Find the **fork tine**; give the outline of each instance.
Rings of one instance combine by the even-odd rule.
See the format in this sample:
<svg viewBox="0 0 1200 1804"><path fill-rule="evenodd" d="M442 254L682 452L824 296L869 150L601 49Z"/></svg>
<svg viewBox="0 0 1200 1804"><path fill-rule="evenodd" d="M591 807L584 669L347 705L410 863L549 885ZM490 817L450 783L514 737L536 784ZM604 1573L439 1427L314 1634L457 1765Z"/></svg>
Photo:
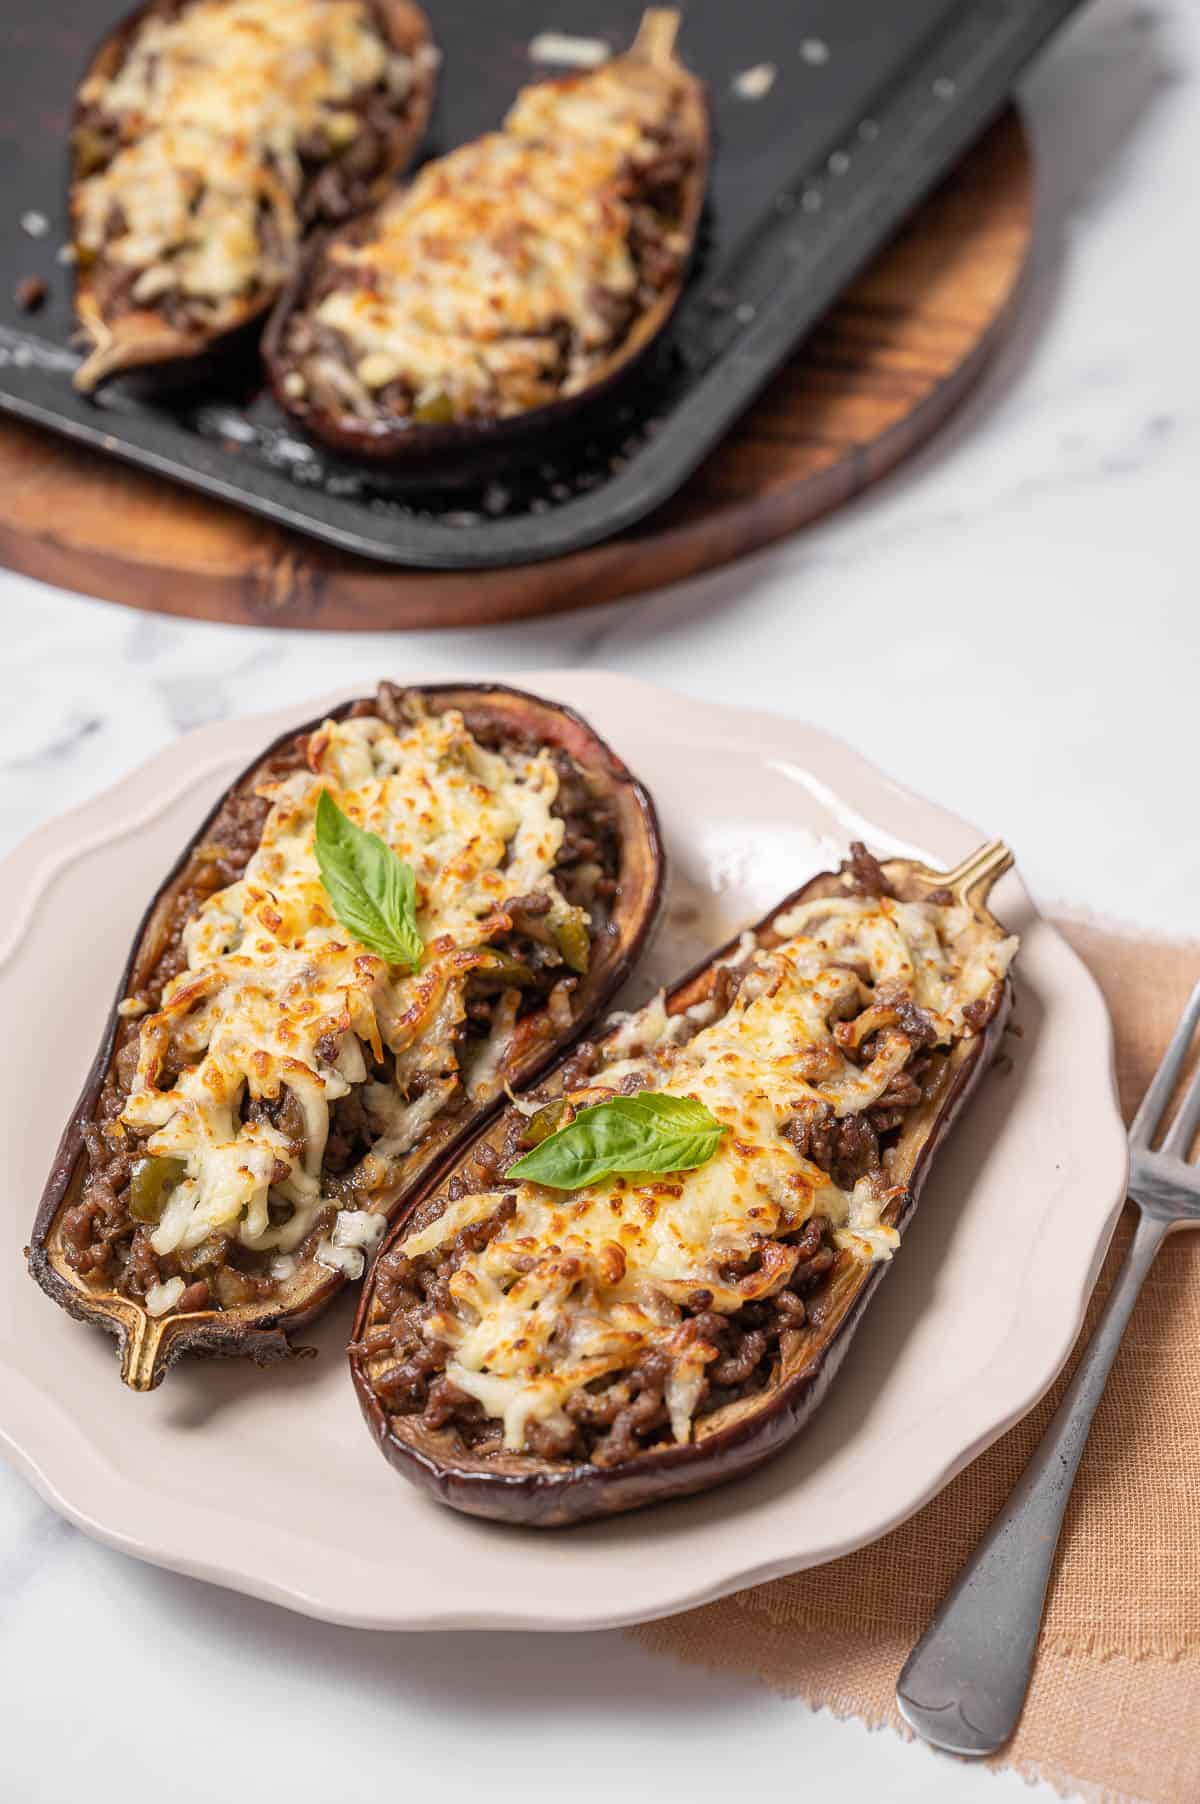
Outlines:
<svg viewBox="0 0 1200 1804"><path fill-rule="evenodd" d="M1165 1154L1185 1159L1200 1120L1200 1068L1194 1073L1160 1149Z"/></svg>
<svg viewBox="0 0 1200 1804"><path fill-rule="evenodd" d="M1200 1015L1200 983L1197 983L1158 1069L1132 1123L1129 1136L1131 1143L1148 1145L1160 1118L1171 1096L1186 1058ZM1190 1090L1181 1113L1192 1108L1193 1096Z"/></svg>

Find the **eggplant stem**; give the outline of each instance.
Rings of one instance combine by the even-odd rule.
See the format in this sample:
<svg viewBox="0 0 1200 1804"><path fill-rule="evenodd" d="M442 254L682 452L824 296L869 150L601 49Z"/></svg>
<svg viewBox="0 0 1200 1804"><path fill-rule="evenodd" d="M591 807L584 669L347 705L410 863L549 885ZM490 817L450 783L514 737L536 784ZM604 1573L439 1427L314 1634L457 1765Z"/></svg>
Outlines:
<svg viewBox="0 0 1200 1804"><path fill-rule="evenodd" d="M90 394L111 376L149 362L166 360L165 339L157 343L153 340L144 341L110 334L106 339L96 345L76 370L73 379L74 387L81 393Z"/></svg>
<svg viewBox="0 0 1200 1804"><path fill-rule="evenodd" d="M965 904L977 908L983 904L995 882L1014 864L1014 855L1004 842L994 839L979 847L958 865L938 879L940 885L958 892Z"/></svg>
<svg viewBox="0 0 1200 1804"><path fill-rule="evenodd" d="M674 52L681 16L676 8L653 7L646 10L642 17L635 39L628 53L660 68L667 68L675 62Z"/></svg>
<svg viewBox="0 0 1200 1804"><path fill-rule="evenodd" d="M166 1330L166 1322L152 1318L140 1309L135 1308L129 1312L126 1318L128 1324L122 1350L121 1376L123 1381L134 1390L145 1392L155 1388L160 1354Z"/></svg>
<svg viewBox="0 0 1200 1804"><path fill-rule="evenodd" d="M204 348L202 341L170 327L152 312L145 311L125 316L113 327L106 322L87 295L77 303L83 331L93 347L74 373L73 384L80 393L90 394L110 377L127 370L193 355Z"/></svg>

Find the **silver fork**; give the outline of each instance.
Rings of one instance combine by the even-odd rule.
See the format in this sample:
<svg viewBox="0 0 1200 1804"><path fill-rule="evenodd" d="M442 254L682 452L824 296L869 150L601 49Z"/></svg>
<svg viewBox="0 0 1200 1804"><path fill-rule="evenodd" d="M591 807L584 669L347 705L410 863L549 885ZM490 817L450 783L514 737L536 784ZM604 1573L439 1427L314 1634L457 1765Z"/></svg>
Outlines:
<svg viewBox="0 0 1200 1804"><path fill-rule="evenodd" d="M1130 1129L1131 1172L1129 1194L1140 1212L1135 1234L1094 1334L1062 1400L1024 1474L943 1601L900 1673L895 1696L901 1713L914 1730L934 1746L962 1755L984 1756L1003 1746L1015 1729L1027 1692L1050 1572L1068 1498L1097 1404L1142 1283L1166 1235L1177 1228L1200 1225L1200 1171L1186 1159L1200 1119L1200 1070L1195 1074L1158 1149L1150 1144L1172 1096L1200 1017L1199 982Z"/></svg>

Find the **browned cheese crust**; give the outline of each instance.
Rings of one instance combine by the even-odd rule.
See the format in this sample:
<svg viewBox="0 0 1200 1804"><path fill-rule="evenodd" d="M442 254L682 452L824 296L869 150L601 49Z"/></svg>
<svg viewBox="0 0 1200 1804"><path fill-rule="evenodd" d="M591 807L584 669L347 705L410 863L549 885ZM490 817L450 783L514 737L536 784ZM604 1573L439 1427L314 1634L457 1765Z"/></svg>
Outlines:
<svg viewBox="0 0 1200 1804"><path fill-rule="evenodd" d="M121 24L100 48L80 88L72 137L71 201L80 321L94 348L75 378L85 391L119 370L192 358L265 313L295 271L303 238L312 226L343 221L370 204L416 151L432 106L436 60L425 15L411 0L151 0Z"/></svg>
<svg viewBox="0 0 1200 1804"><path fill-rule="evenodd" d="M1006 969L1014 947L983 909L978 877L952 889L918 867L880 863L858 845L839 873L816 879L645 1014L580 1047L526 1105L511 1109L393 1233L364 1296L350 1358L364 1413L386 1454L403 1474L469 1512L540 1525L575 1521L700 1489L756 1464L797 1430L820 1398L917 1200L934 1150L993 1054L1011 1001ZM637 1246L651 1267L668 1235L687 1232L677 1206L689 1174L598 1182L593 1199L553 1196L504 1174L545 1132L535 1102L559 1125L568 1112L670 1082L674 1060L754 1006L781 953L804 960L787 933L820 934L826 898L850 908L916 904L927 913L909 931L945 920L945 964L959 986L957 1005L935 1009L928 984L902 981L848 940L818 957L818 1000L832 1013L829 1037L815 1036L788 1060L795 1103L774 1112L775 1161L799 1199L774 1225L747 1236L714 1261L694 1245L695 1280L630 1286L626 1255ZM554 1406L513 1418L500 1408L515 1393L492 1375L521 1367L512 1338L494 1341L496 1365L477 1374L463 1318L474 1328L479 1285L523 1283L537 1283L543 1313L554 1284L576 1295L553 1334L603 1347L592 1326L598 1313L633 1329L629 1347L595 1376L577 1359L582 1382L554 1393ZM595 1247L586 1228L598 1210L612 1237ZM552 1338L538 1380L544 1392L556 1370ZM641 1220L664 1228L646 1256ZM521 1237L537 1219L557 1245ZM454 1209L457 1232L439 1236L435 1224ZM716 1063L735 1056L714 1040Z"/></svg>
<svg viewBox="0 0 1200 1804"><path fill-rule="evenodd" d="M707 122L702 90L673 54L674 16L653 11L632 52L586 74L538 84L523 91L500 129L424 166L412 184L321 246L275 313L265 343L275 396L307 429L345 449L381 459L466 449L551 424L627 370L665 326L678 297L696 233L707 175Z"/></svg>
<svg viewBox="0 0 1200 1804"><path fill-rule="evenodd" d="M125 1338L149 1332L156 1349L141 1377L154 1383L175 1353L190 1344L248 1353L264 1351L262 1330L302 1322L360 1267L373 1242L353 1232L364 1218L377 1230L495 1109L506 1084L545 1064L604 1001L624 975L658 909L662 861L652 805L607 748L568 710L498 687L401 690L385 682L375 698L335 711L349 744L319 724L285 736L231 788L165 883L143 923L106 1037L48 1183L29 1256L34 1275L63 1306L98 1320ZM414 1040L401 1021L385 1032L339 1012L311 1023L310 1062L251 1063L263 1081L229 1080L234 1135L272 1146L277 1154L257 1245L244 1208L211 1232L187 1224L164 1239L164 1218L188 1168L204 1186L203 1134L192 1158L165 1158L154 1132L176 1133L175 1114L155 1103L178 1094L181 1122L213 1051L191 998L214 994L206 933L244 938L257 910L287 907L245 874L264 853L264 830L286 836L340 766L328 761L352 755L359 744L382 747L383 769L407 746L439 747L511 782L553 783L553 801L542 804L552 837L543 876L526 891L505 878L502 847L478 929L460 918L461 953L448 940L428 946L429 978L390 979L422 1023ZM311 1137L313 1083L331 1090L312 1201L294 1187ZM470 817L471 778L449 773ZM228 929L224 912L248 908L246 929ZM274 994L269 942L262 995Z"/></svg>

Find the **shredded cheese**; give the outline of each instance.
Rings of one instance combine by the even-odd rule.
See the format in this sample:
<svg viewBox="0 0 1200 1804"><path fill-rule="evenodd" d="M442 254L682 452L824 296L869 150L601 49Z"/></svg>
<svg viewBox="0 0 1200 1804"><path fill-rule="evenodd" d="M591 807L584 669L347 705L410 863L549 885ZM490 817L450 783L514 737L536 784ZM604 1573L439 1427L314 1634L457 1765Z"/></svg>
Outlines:
<svg viewBox="0 0 1200 1804"><path fill-rule="evenodd" d="M356 137L361 123L350 102L380 84L399 102L408 94L415 76L416 59L392 52L364 0L195 0L173 16L153 13L140 25L115 75L90 77L80 93L85 106L95 105L119 128L121 143L111 162L77 186L76 225L79 247L141 271L132 295L147 306L171 290L215 307L260 286L275 286L290 272L301 231L296 206L303 180L302 156L340 151ZM271 214L275 230L263 233L263 214Z"/></svg>
<svg viewBox="0 0 1200 1804"><path fill-rule="evenodd" d="M520 94L500 132L484 136L425 166L410 186L382 208L367 242L334 244L330 264L359 278L330 292L316 309L316 324L341 335L351 354L348 369L322 356L319 373L336 385L350 410L370 415L373 394L399 380L409 387L414 413L429 407L502 415L518 412L585 385L593 363L614 341L614 307L633 309L639 276L631 248L630 172L657 155L658 133L678 103L680 76L634 59L619 59L585 76L532 85Z"/></svg>
<svg viewBox="0 0 1200 1804"><path fill-rule="evenodd" d="M739 98L747 100L758 100L770 93L777 76L777 67L772 63L761 63L740 72L732 82L732 90Z"/></svg>
<svg viewBox="0 0 1200 1804"><path fill-rule="evenodd" d="M145 1305L147 1313L153 1318L169 1313L175 1306L185 1289L185 1280L177 1276L164 1282L151 1285L145 1296Z"/></svg>
<svg viewBox="0 0 1200 1804"><path fill-rule="evenodd" d="M480 1250L464 1255L448 1281L453 1306L430 1315L422 1332L449 1348L446 1377L503 1422L506 1447L521 1450L531 1421L563 1425L567 1398L597 1379L629 1370L654 1346L673 1355L666 1400L675 1439L686 1442L712 1350L680 1334L684 1306L701 1290L726 1315L785 1287L798 1261L792 1238L815 1213L832 1220L836 1243L856 1261L888 1260L899 1236L882 1218L892 1194L885 1175L862 1176L848 1193L780 1131L790 1119L816 1105L840 1121L876 1106L914 1049L895 1005L899 996L923 1009L943 1046L973 1031L963 1010L1002 983L1017 942L985 929L962 907L849 897L803 903L774 922L785 941L774 951L751 952L734 1002L714 1020L692 1010L692 1037L679 1043L680 1016L668 1017L660 995L637 1015L621 1017L593 1083L607 1087L635 1071L660 1093L698 1098L728 1129L711 1161L693 1172L608 1178L569 1194L526 1182L515 1191L515 1212ZM434 1253L467 1226L496 1214L500 1192L463 1197L401 1244L409 1258ZM868 1063L849 1057L843 1024L871 1044Z"/></svg>
<svg viewBox="0 0 1200 1804"><path fill-rule="evenodd" d="M383 1190L391 1168L462 1088L458 1031L465 1015L465 987L503 899L514 894L546 893L552 921L568 909L551 876L565 828L552 812L559 781L550 755L490 752L475 741L457 710L397 730L373 716L326 722L309 738L308 767L258 790L272 802L260 841L241 879L209 897L183 930L187 967L165 987L160 1008L140 1021L137 1071L115 1131L143 1136L148 1153L181 1159L186 1168L150 1238L159 1255L195 1246L214 1230L235 1236L245 1248L288 1255L297 1247L330 1197L321 1177L332 1103L358 1085L376 1137L353 1175L356 1194ZM337 922L319 877L314 848L314 808L323 788L356 823L378 834L414 869L425 954L419 971L407 975L365 949ZM357 1267L382 1228L383 1215L344 1209L318 1257L342 1268ZM471 1072L471 1095L489 1097L499 1090L500 1049L488 1044L486 1073ZM254 1104L277 1101L286 1087L296 1106L286 1127ZM493 1015L511 1032L514 1000ZM387 1049L393 1056L387 1080L374 1075Z"/></svg>
<svg viewBox="0 0 1200 1804"><path fill-rule="evenodd" d="M604 40L545 30L537 35L530 41L529 54L533 62L556 64L564 67L591 68L603 63L610 56L610 46Z"/></svg>

